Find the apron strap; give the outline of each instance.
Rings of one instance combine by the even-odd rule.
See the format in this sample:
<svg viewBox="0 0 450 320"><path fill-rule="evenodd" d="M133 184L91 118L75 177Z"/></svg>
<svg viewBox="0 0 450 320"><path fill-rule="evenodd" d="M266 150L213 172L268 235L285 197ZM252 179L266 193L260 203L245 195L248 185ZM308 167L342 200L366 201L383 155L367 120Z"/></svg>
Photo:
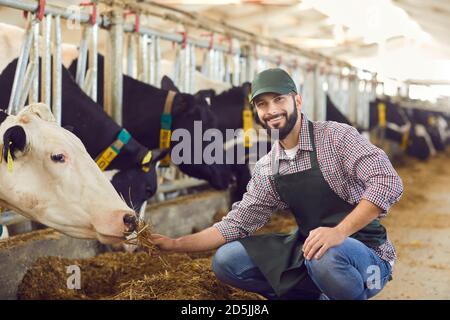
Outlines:
<svg viewBox="0 0 450 320"><path fill-rule="evenodd" d="M311 166L311 169L315 169L319 168L319 165L317 157L317 151L314 136L313 123L310 121L308 121L309 134L312 147L313 151L312 151L309 153Z"/></svg>

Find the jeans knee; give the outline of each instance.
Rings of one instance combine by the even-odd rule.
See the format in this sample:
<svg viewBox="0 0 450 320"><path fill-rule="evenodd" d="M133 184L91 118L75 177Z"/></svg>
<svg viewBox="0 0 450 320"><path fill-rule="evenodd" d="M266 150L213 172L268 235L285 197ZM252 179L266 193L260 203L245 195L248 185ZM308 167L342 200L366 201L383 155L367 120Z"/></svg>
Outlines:
<svg viewBox="0 0 450 320"><path fill-rule="evenodd" d="M230 258L222 249L224 247L220 247L216 252L213 257L212 262L212 270L216 275L219 279L223 278L223 275L228 272L229 268L230 268L229 264Z"/></svg>
<svg viewBox="0 0 450 320"><path fill-rule="evenodd" d="M313 258L310 260L305 260L305 264L307 269L310 276L314 276L315 278L319 277L323 277L331 274L332 270L338 267L342 264L344 257L339 247L340 246L336 246L328 249L320 259Z"/></svg>

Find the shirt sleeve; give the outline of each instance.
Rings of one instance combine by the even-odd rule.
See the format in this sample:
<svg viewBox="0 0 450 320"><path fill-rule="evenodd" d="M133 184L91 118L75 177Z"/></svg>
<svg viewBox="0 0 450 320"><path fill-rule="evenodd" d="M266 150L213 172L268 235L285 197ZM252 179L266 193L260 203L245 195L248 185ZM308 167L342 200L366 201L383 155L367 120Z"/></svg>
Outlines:
<svg viewBox="0 0 450 320"><path fill-rule="evenodd" d="M268 174L262 172L261 167L257 162L253 172L252 177L247 186L247 191L243 196L242 200L234 203L231 210L221 221L212 225L217 228L227 242L242 238L250 235L263 226L270 220L270 216L275 210L288 207L280 199Z"/></svg>
<svg viewBox="0 0 450 320"><path fill-rule="evenodd" d="M381 149L373 145L354 128L348 125L338 144L338 151L346 171L349 175L364 185L365 189L362 198L371 202L382 209L380 217L386 216L390 207L401 198L403 191L403 184L401 179L393 167L385 152Z"/></svg>

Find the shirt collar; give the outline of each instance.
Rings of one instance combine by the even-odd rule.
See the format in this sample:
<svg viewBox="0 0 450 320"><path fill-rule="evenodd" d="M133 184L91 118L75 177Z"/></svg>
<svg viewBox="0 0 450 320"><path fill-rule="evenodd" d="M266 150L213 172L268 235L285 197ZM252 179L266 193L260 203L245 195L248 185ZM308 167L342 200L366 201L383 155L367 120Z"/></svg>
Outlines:
<svg viewBox="0 0 450 320"><path fill-rule="evenodd" d="M309 129L308 120L307 116L303 113L301 113L302 117L301 123L301 127L299 135L299 150L309 151L313 151L312 143L310 137ZM275 143L276 151L275 149L277 156L278 154L279 159L288 159L288 157L285 152L279 141L279 140Z"/></svg>

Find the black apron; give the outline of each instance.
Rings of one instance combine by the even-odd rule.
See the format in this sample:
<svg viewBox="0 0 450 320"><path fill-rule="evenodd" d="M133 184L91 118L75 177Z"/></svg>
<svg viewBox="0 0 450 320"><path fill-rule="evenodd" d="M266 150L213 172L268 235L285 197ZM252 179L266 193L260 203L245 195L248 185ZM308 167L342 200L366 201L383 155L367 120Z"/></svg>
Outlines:
<svg viewBox="0 0 450 320"><path fill-rule="evenodd" d="M278 193L282 201L288 205L295 217L298 227L292 234L276 233L257 235L239 239L252 259L263 274L275 292L279 297L286 294L295 287L308 276L304 260L302 248L304 242L308 236L310 231L319 227L333 227L339 224L356 206L348 203L339 197L329 186L325 180L319 167L313 131L313 124L309 120L308 124L310 137L313 149L310 153L311 169L291 174L280 175L278 171L278 162L273 163L273 180ZM372 248L377 247L386 241L386 230L380 223L379 219L375 219L365 227L351 236Z"/></svg>

